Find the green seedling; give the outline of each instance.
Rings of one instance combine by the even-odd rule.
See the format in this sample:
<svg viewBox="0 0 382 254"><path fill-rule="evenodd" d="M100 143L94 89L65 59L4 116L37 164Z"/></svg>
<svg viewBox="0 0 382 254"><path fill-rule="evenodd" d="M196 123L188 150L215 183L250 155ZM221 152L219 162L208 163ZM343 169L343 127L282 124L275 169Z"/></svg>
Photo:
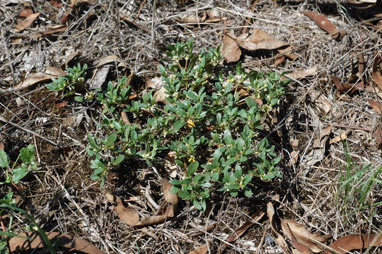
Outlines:
<svg viewBox="0 0 382 254"><path fill-rule="evenodd" d="M37 166L35 160L35 151L33 145L29 145L21 149L19 155L13 164L4 150L0 150L0 168L5 169L5 181L0 182L0 184L17 184L33 170L37 170ZM9 219L7 229L6 231L0 230L0 253L8 253L8 246L7 241L12 237L19 237L18 235L12 232L14 213L17 212L21 214L27 218L31 222L28 224L28 228L37 230L47 245L49 249L50 253L56 253L46 234L37 224L31 215L30 215L24 210L16 207L16 203L13 197L13 193L9 192L0 199L0 217L5 213L7 213Z"/></svg>
<svg viewBox="0 0 382 254"><path fill-rule="evenodd" d="M75 100L81 102L84 100L81 94L85 91L85 81L87 66L85 63L82 67L80 63L76 64L78 65L71 68L66 68L67 76L60 76L56 79L52 79L52 82L46 85L46 88L56 91L63 91L64 93L63 97L67 97L75 95Z"/></svg>
<svg viewBox="0 0 382 254"><path fill-rule="evenodd" d="M0 168L5 168L5 181L0 183L1 184L6 184L11 183L18 184L20 180L24 178L28 173L34 170L37 170L37 166L35 160L35 153L33 145L29 145L21 149L18 157L16 161L11 165L8 155L3 151L5 150L0 150ZM21 164L17 163L21 160Z"/></svg>

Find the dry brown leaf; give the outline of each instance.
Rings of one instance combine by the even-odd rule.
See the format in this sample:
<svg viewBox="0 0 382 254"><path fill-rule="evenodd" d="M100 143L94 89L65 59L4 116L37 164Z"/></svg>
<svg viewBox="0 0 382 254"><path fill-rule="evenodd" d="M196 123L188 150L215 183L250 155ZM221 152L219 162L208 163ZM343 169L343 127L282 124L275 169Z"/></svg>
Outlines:
<svg viewBox="0 0 382 254"><path fill-rule="evenodd" d="M318 91L314 90L310 92L309 95L311 99L314 103L314 105L318 111L319 110L322 114L326 115L330 112L332 108L332 104L326 96Z"/></svg>
<svg viewBox="0 0 382 254"><path fill-rule="evenodd" d="M40 14L40 12L38 12L30 15L22 21L15 26L14 32L20 32L24 30L30 26L36 19Z"/></svg>
<svg viewBox="0 0 382 254"><path fill-rule="evenodd" d="M167 93L167 89L164 87L165 83L160 77L155 77L150 80L146 80L146 90L152 88L157 90L154 94L155 101L157 102L161 102L165 104L168 104L167 97L168 97Z"/></svg>
<svg viewBox="0 0 382 254"><path fill-rule="evenodd" d="M60 33L66 31L67 27L66 25L56 25L58 26L49 27L48 30L40 32L39 32L29 35L29 38L33 39L37 39L45 36L57 33Z"/></svg>
<svg viewBox="0 0 382 254"><path fill-rule="evenodd" d="M106 200L111 203L113 203L115 200L114 195L108 192L106 192L105 195Z"/></svg>
<svg viewBox="0 0 382 254"><path fill-rule="evenodd" d="M382 236L379 234L373 234L369 235L365 234L359 235L360 234L356 235L350 235L342 237L335 241L330 244L329 247L333 249L339 253L347 253L348 251L365 249L371 246L377 247L381 247L382 245ZM334 253L329 250L324 250L324 254Z"/></svg>
<svg viewBox="0 0 382 254"><path fill-rule="evenodd" d="M117 57L119 56L113 55L108 56L104 57L97 61L97 63L95 63L95 68L97 68L103 65L111 63L119 62L121 60Z"/></svg>
<svg viewBox="0 0 382 254"><path fill-rule="evenodd" d="M373 137L375 138L377 146L380 148L382 148L382 126L381 124L377 126L373 133Z"/></svg>
<svg viewBox="0 0 382 254"><path fill-rule="evenodd" d="M33 73L23 80L17 85L14 87L7 90L5 91L18 91L32 86L45 81L51 81L51 80L54 76L46 74L40 72L38 73Z"/></svg>
<svg viewBox="0 0 382 254"><path fill-rule="evenodd" d="M207 244L203 244L205 245L202 245L189 252L188 254L206 254L208 252L208 248Z"/></svg>
<svg viewBox="0 0 382 254"><path fill-rule="evenodd" d="M377 55L374 60L372 70L372 78L373 80L380 89L382 89L382 74L378 67L381 67L382 69L382 57L381 59L380 55Z"/></svg>
<svg viewBox="0 0 382 254"><path fill-rule="evenodd" d="M308 76L312 76L316 74L317 72L317 67L315 66L304 70L296 71L293 72L285 75L287 77L289 77L295 79L299 79L304 78Z"/></svg>
<svg viewBox="0 0 382 254"><path fill-rule="evenodd" d="M319 134L320 138L327 136L330 134L333 126L331 125L326 128L322 130L321 130Z"/></svg>
<svg viewBox="0 0 382 254"><path fill-rule="evenodd" d="M337 136L329 140L329 144L337 143L337 142L347 139L347 136L346 131L340 134L342 135L338 136Z"/></svg>
<svg viewBox="0 0 382 254"><path fill-rule="evenodd" d="M225 34L223 38L223 42L222 49L223 57L227 63L236 62L240 59L242 53L240 48L236 40L236 38L233 32L231 31L229 34Z"/></svg>
<svg viewBox="0 0 382 254"><path fill-rule="evenodd" d="M286 59L286 58L283 54L282 56L276 59L274 63L274 66L277 66L284 62Z"/></svg>
<svg viewBox="0 0 382 254"><path fill-rule="evenodd" d="M140 231L156 240L158 240L158 235L154 232L152 232L149 228L145 227L141 228L138 230Z"/></svg>
<svg viewBox="0 0 382 254"><path fill-rule="evenodd" d="M291 232L298 242L309 248L313 252L317 253L322 251L322 247L316 243L315 242L315 241L323 243L330 239L333 236L329 235L323 235L319 233L310 233L303 224L297 223L295 220L283 219L281 221L281 226L283 231L288 237L288 238L292 239L292 235L290 234ZM314 241L311 240L314 239Z"/></svg>
<svg viewBox="0 0 382 254"><path fill-rule="evenodd" d="M178 19L179 22L184 23L201 23L205 21L207 16L206 12L202 12L200 16L199 15L198 13L191 13L185 14Z"/></svg>
<svg viewBox="0 0 382 254"><path fill-rule="evenodd" d="M51 5L55 7L60 8L62 7L62 4L60 0L51 0L49 1Z"/></svg>
<svg viewBox="0 0 382 254"><path fill-rule="evenodd" d="M339 33L338 29L323 15L316 12L308 11L303 12L303 14L307 16L316 23L319 27L327 32L331 35L334 36L334 35L338 35Z"/></svg>
<svg viewBox="0 0 382 254"><path fill-rule="evenodd" d="M382 114L382 103L374 100L369 100L369 103L372 108L376 113L381 114Z"/></svg>
<svg viewBox="0 0 382 254"><path fill-rule="evenodd" d="M25 18L31 15L32 13L33 15L33 11L29 8L25 8L21 10L18 16L24 18Z"/></svg>
<svg viewBox="0 0 382 254"><path fill-rule="evenodd" d="M268 202L267 205L267 214L272 231L277 236L276 241L280 247L284 250L285 253L289 253L288 248L288 246L285 240L281 235L276 229L274 225L274 221L273 218L275 214L275 211L272 202Z"/></svg>
<svg viewBox="0 0 382 254"><path fill-rule="evenodd" d="M297 241L297 239L290 228L290 227L287 223L286 226L283 227L283 232L291 239L292 244L295 248L295 250L292 250L293 254L311 254L312 252L308 247L301 243ZM283 224L281 225L283 226Z"/></svg>
<svg viewBox="0 0 382 254"><path fill-rule="evenodd" d="M170 103L167 101L168 93L167 95L167 90L163 85L161 88L154 93L154 97L156 102L161 102L165 104L166 104Z"/></svg>
<svg viewBox="0 0 382 254"><path fill-rule="evenodd" d="M332 76L332 80L336 87L339 92L345 92L350 91L351 93L357 90L361 90L360 91L365 89L364 86L364 82L362 81L358 83L354 84L346 83L342 83L340 79L341 78L335 77L337 76Z"/></svg>
<svg viewBox="0 0 382 254"><path fill-rule="evenodd" d="M210 23L223 21L227 20L227 17L225 17L221 16L221 14L217 9L213 9L211 10L207 10L206 12L208 17L205 21L206 23Z"/></svg>
<svg viewBox="0 0 382 254"><path fill-rule="evenodd" d="M78 4L83 3L87 3L92 5L97 4L98 0L71 0L71 2L69 6L72 8L73 7Z"/></svg>
<svg viewBox="0 0 382 254"><path fill-rule="evenodd" d="M79 237L72 236L68 234L62 234L58 232L51 232L46 234L50 241L55 244L56 247L61 247L69 249L72 251L75 250L82 253L97 254L103 254L104 252L100 250L95 246ZM29 253L33 250L39 248L45 248L46 246L45 242L37 232L34 232L31 236L24 233L18 234L22 237L29 237L32 239L28 241L27 239L18 237L14 237L9 240L10 253L14 253L17 251L25 253Z"/></svg>
<svg viewBox="0 0 382 254"><path fill-rule="evenodd" d="M372 76L373 80L380 89L382 89L382 76L381 72L377 71L376 71L372 73Z"/></svg>
<svg viewBox="0 0 382 254"><path fill-rule="evenodd" d="M292 53L293 49L293 46L288 46L288 47L281 49L279 49L277 50L280 55L281 53L281 55L286 57L293 61L295 61L299 56L298 54L294 53Z"/></svg>
<svg viewBox="0 0 382 254"><path fill-rule="evenodd" d="M290 157L290 165L295 165L297 162L299 158L299 151L292 151L290 155L291 159Z"/></svg>
<svg viewBox="0 0 382 254"><path fill-rule="evenodd" d="M177 194L171 193L172 184L166 179L164 178L162 178L162 183L164 199L168 202L174 205L175 207L178 203L178 198Z"/></svg>
<svg viewBox="0 0 382 254"><path fill-rule="evenodd" d="M250 220L247 220L242 226L235 230L235 232L230 234L227 239L226 242L231 243L235 241L241 237L247 230L263 218L265 214L263 211L258 211L252 215Z"/></svg>
<svg viewBox="0 0 382 254"><path fill-rule="evenodd" d="M128 207L126 208L122 203L121 199L117 197L116 196L116 200L117 206L114 207L114 210L118 217L124 222L130 226L135 226L139 224L140 222L140 220L138 212L133 208Z"/></svg>
<svg viewBox="0 0 382 254"><path fill-rule="evenodd" d="M141 219L140 223L136 224L136 226L147 226L159 224L164 222L169 218L174 216L170 216L171 211L168 211L174 208L173 207L172 205L169 205L169 209L167 209L168 212L163 213L165 214L159 215L158 215L147 217Z"/></svg>
<svg viewBox="0 0 382 254"><path fill-rule="evenodd" d="M60 67L64 68L69 66L68 65L80 55L80 51L79 50L75 50L71 52L65 60L65 64L62 66Z"/></svg>
<svg viewBox="0 0 382 254"><path fill-rule="evenodd" d="M261 49L265 49L270 50L277 49L281 47L286 46L289 44L287 43L279 40L275 38L263 31L259 29L255 29L253 30L252 30L250 35L246 34L244 34L240 35L237 39L237 41L242 48L253 51L256 50Z"/></svg>
<svg viewBox="0 0 382 254"><path fill-rule="evenodd" d="M45 69L44 73L49 75L56 76L66 76L67 74L66 72L59 68L54 67L50 66L47 66Z"/></svg>

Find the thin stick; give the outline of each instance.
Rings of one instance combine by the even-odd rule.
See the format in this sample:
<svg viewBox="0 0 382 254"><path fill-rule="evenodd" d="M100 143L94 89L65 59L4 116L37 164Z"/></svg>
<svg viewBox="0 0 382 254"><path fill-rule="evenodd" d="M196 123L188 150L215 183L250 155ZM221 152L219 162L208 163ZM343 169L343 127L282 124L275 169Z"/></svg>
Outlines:
<svg viewBox="0 0 382 254"><path fill-rule="evenodd" d="M372 129L360 127L354 126L349 126L338 124L333 123L329 123L329 125L331 125L335 127L350 129L352 129L366 131L370 132L371 130Z"/></svg>
<svg viewBox="0 0 382 254"><path fill-rule="evenodd" d="M12 122L6 120L4 117L0 116L0 121L4 122L5 123L9 124L24 131L36 136L54 145L58 146L59 145L55 142L51 140L46 138L35 132L25 128L19 125Z"/></svg>

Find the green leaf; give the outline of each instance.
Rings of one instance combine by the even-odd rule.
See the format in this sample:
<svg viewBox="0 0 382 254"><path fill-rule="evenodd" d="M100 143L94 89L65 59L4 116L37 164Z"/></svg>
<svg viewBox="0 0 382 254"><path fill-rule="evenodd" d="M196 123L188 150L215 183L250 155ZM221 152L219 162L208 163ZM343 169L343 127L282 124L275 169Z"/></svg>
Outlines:
<svg viewBox="0 0 382 254"><path fill-rule="evenodd" d="M244 195L248 197L252 197L253 196L253 192L249 189L245 189Z"/></svg>
<svg viewBox="0 0 382 254"><path fill-rule="evenodd" d="M233 142L232 136L230 131L227 129L224 131L224 139L226 144L232 144Z"/></svg>
<svg viewBox="0 0 382 254"><path fill-rule="evenodd" d="M213 172L211 176L214 181L218 181L220 176L219 172Z"/></svg>
<svg viewBox="0 0 382 254"><path fill-rule="evenodd" d="M190 164L187 169L187 175L189 176L193 175L196 170L197 170L199 166L199 162L197 161L195 161L191 163Z"/></svg>
<svg viewBox="0 0 382 254"><path fill-rule="evenodd" d="M0 166L1 168L5 168L9 166L9 162L8 155L3 151L5 150L0 150Z"/></svg>
<svg viewBox="0 0 382 254"><path fill-rule="evenodd" d="M26 147L22 148L20 151L20 155L21 159L24 163L28 163L34 161L35 155L35 153L34 146L30 144Z"/></svg>
<svg viewBox="0 0 382 254"><path fill-rule="evenodd" d="M110 146L114 145L115 142L117 138L117 134L115 133L114 133L109 136L108 137L106 141L106 145Z"/></svg>
<svg viewBox="0 0 382 254"><path fill-rule="evenodd" d="M14 184L18 184L20 180L26 176L28 172L27 168L25 164L23 164L20 166L13 170L12 181Z"/></svg>
<svg viewBox="0 0 382 254"><path fill-rule="evenodd" d="M11 197L13 196L13 192L8 192L8 193L4 195L2 199L0 200L0 204L6 204L11 205L15 200Z"/></svg>
<svg viewBox="0 0 382 254"><path fill-rule="evenodd" d="M126 157L122 154L119 154L117 158L114 160L112 164L115 166L119 165L124 159Z"/></svg>
<svg viewBox="0 0 382 254"><path fill-rule="evenodd" d="M183 199L188 200L191 198L191 195L189 191L187 190L182 190L184 189L180 190L178 193L178 196Z"/></svg>
<svg viewBox="0 0 382 254"><path fill-rule="evenodd" d="M55 91L60 90L60 88L56 82L51 82L53 83L46 84L45 87L50 90L54 90Z"/></svg>
<svg viewBox="0 0 382 254"><path fill-rule="evenodd" d="M85 99L81 96L76 96L75 95L74 100L78 102L83 102L84 100Z"/></svg>
<svg viewBox="0 0 382 254"><path fill-rule="evenodd" d="M177 132L178 131L184 126L185 122L183 120L179 120L175 122L174 124L174 128Z"/></svg>
<svg viewBox="0 0 382 254"><path fill-rule="evenodd" d="M201 210L203 209L201 205L197 200L193 200L193 205L194 205L196 209Z"/></svg>
<svg viewBox="0 0 382 254"><path fill-rule="evenodd" d="M170 191L172 194L176 194L181 190L175 186L172 186L170 190Z"/></svg>

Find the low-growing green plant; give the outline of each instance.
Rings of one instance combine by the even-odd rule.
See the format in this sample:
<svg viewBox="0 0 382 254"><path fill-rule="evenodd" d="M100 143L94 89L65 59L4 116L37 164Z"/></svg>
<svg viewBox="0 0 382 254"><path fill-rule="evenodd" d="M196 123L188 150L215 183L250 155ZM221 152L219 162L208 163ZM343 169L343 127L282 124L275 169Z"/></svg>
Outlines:
<svg viewBox="0 0 382 254"><path fill-rule="evenodd" d="M340 178L340 184L336 199L337 199L337 203L343 212L350 215L354 212L360 211L364 209L368 209L382 205L382 202L375 202L370 196L377 184L382 184L382 167L374 168L374 170L370 164L365 164L360 167L353 160L349 153L349 149L345 140L344 144L346 157L347 161L347 164L342 176Z"/></svg>
<svg viewBox="0 0 382 254"><path fill-rule="evenodd" d="M104 114L108 112L112 114L115 110L117 108L118 108L122 107L128 103L128 99L130 94L131 88L130 86L126 86L127 79L128 78L124 77L121 79L119 79L117 84L115 85L110 81L107 86L107 89L105 93L103 93L99 92L97 95L97 99L101 102L104 108L103 107L103 112Z"/></svg>
<svg viewBox="0 0 382 254"><path fill-rule="evenodd" d="M10 237L18 237L20 236L12 232L14 213L17 212L26 217L30 221L27 225L28 229L32 231L38 231L41 236L46 243L51 253L55 253L53 246L50 242L44 230L40 228L31 215L30 215L24 210L16 206L15 200L13 197L13 192L9 192L0 199L0 217L5 213L7 213L9 220L6 231L0 230L0 253L8 253L8 246L7 242ZM17 184L30 172L38 169L35 160L35 151L33 145L29 145L21 149L19 155L13 164L11 163L9 157L4 150L0 150L0 168L5 169L5 181L0 182L0 184Z"/></svg>
<svg viewBox="0 0 382 254"><path fill-rule="evenodd" d="M0 150L0 168L5 168L5 181L0 183L1 184L6 184L11 183L18 184L20 180L26 176L30 171L37 170L37 166L35 160L35 153L33 145L29 145L21 149L18 157L15 162L11 165L8 155L6 154L4 150ZM21 160L21 164L19 164L20 158Z"/></svg>
<svg viewBox="0 0 382 254"><path fill-rule="evenodd" d="M87 66L86 64L82 65L79 63L72 68L66 68L67 76L60 76L56 79L52 79L52 82L46 85L46 88L56 91L64 91L64 97L75 95L75 100L81 102L83 101L83 97L81 94L81 92L85 91L85 81Z"/></svg>
<svg viewBox="0 0 382 254"><path fill-rule="evenodd" d="M125 161L141 160L150 166L164 167L163 158L171 151L175 153L175 161L181 172L180 179L172 180L173 187L172 191L185 200L191 200L198 209L204 210L211 191L217 190L229 193L234 196L241 192L248 196L252 195L249 185L253 177L269 180L282 175L276 165L280 160L266 138L261 138L260 132L263 128L265 118L278 103L284 92L280 74L274 73L248 72L238 64L235 70L227 71L220 64L222 60L219 48L195 54L193 40L186 43L179 43L168 47L167 55L169 64L159 68L166 92L166 103L158 102L152 93L146 91L140 99L130 101L126 99L130 91L130 87L123 87L124 81L119 80L117 87L109 84L107 94L99 96L106 114L102 124L106 134L94 137L89 136L88 154L92 157L91 166L94 170L92 180L101 180L101 187L110 168L116 167ZM126 124L119 118L122 110L129 117L130 123Z"/></svg>

